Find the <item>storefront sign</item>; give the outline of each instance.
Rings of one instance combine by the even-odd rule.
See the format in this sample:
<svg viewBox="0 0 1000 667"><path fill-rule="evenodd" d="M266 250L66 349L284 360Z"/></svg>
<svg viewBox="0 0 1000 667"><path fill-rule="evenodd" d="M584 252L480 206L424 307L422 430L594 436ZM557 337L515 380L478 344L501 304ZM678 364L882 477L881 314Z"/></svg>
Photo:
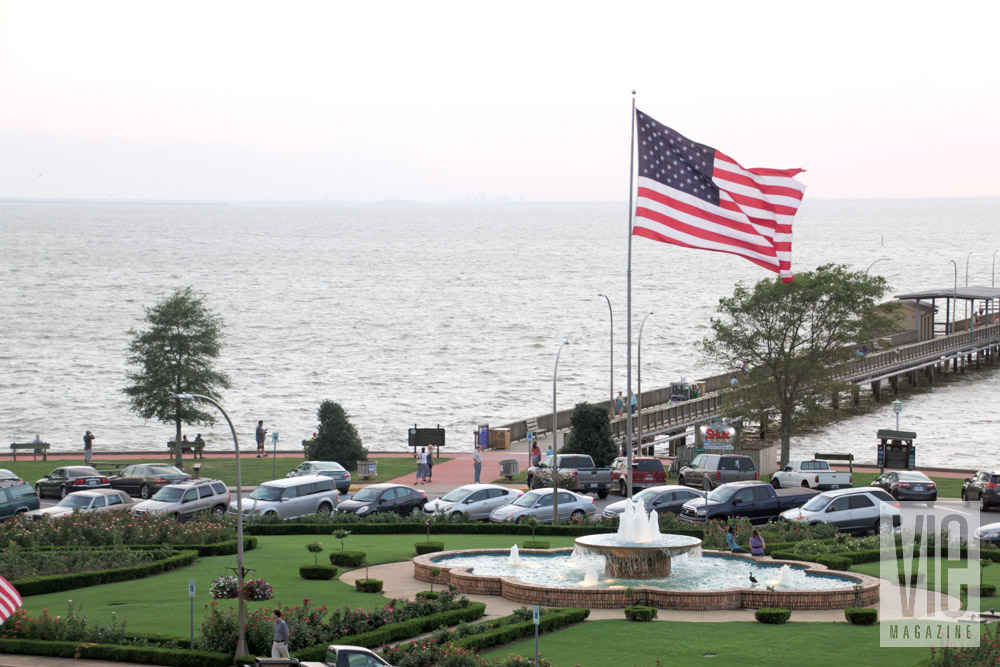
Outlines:
<svg viewBox="0 0 1000 667"><path fill-rule="evenodd" d="M736 432L734 428L720 425L713 425L711 426L702 426L699 428L703 445L706 450L732 450Z"/></svg>

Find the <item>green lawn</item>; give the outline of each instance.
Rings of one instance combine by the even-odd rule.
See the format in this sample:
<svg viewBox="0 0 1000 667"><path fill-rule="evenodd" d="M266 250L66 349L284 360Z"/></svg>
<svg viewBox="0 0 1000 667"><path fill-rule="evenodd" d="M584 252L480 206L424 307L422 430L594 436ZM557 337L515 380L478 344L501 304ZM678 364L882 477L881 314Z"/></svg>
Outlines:
<svg viewBox="0 0 1000 667"><path fill-rule="evenodd" d="M55 615L65 614L68 599L82 605L85 618L108 622L113 610L132 630L182 636L189 635L190 601L187 591L188 579L196 580L195 625L200 625L206 605L210 602L209 587L213 579L234 574L226 568L235 567L235 556L200 558L194 565L170 572L141 579L24 598L24 608L35 617L45 608ZM258 549L245 552L245 567L253 569L248 578L264 577L275 591L275 601L293 605L306 598L329 607L349 606L370 608L388 602L382 595L356 593L354 588L338 581L318 581L301 579L298 574L298 566L313 563L313 555L307 551L306 544L316 541L323 543L324 551L319 554L319 562L328 563L329 551L340 548L340 542L331 536L300 535L258 537ZM414 557L413 543L426 539L420 535L352 535L345 539L345 549L366 551L372 564L400 561ZM434 540L443 541L446 549L461 549L510 546L524 541L528 536L488 535L433 535ZM573 537L547 537L553 547L572 546ZM271 602L250 603L252 609L259 605L268 607Z"/></svg>
<svg viewBox="0 0 1000 667"><path fill-rule="evenodd" d="M241 471L243 484L254 486L277 477L282 478L305 459L293 458L258 458L254 455L241 457ZM0 463L0 467L9 469L32 484L59 466L84 465L83 458L78 460L22 461ZM186 472L196 462L201 464L201 476L219 479L231 486L236 485L235 470L235 458L209 458L194 460L187 456L183 460ZM409 456L377 458L378 477L370 482L388 481L416 471L416 462ZM103 462L96 456L92 464L102 471L113 470L119 463L121 468L133 463L146 463L173 464L169 461L139 458L123 461ZM352 472L352 484L361 482L357 474ZM443 457L435 461L441 464L451 459Z"/></svg>
<svg viewBox="0 0 1000 667"><path fill-rule="evenodd" d="M710 665L767 665L771 667L812 665L863 666L878 664L901 666L917 665L931 657L928 648L879 649L879 626L859 627L841 623L790 623L783 625L765 625L754 622L700 623L672 622L632 623L624 620L590 621L539 637L539 653L552 660L555 667L618 667L703 664ZM488 658L500 658L512 653L528 658L534 656L534 638L481 654Z"/></svg>
<svg viewBox="0 0 1000 667"><path fill-rule="evenodd" d="M939 477L927 476L937 484L939 498L960 498L964 478ZM861 472L855 472L852 476L852 482L854 487L869 486L873 480L879 476L879 473ZM770 475L765 479L770 482Z"/></svg>
<svg viewBox="0 0 1000 667"><path fill-rule="evenodd" d="M950 561L946 559L940 559L941 571L941 580L937 580L935 569L935 558L928 559L926 582L917 585L933 590L942 590L947 593L948 575L951 569L956 568L966 569L966 561ZM1000 565L996 564L988 565L980 571L982 584L993 585L1000 591ZM849 570L880 578L880 562L874 562L854 565ZM980 608L985 609L1000 606L1000 598L980 598ZM966 596L962 595L961 599L963 609L967 606ZM898 571L902 572L903 562L898 561ZM914 561L912 567L918 563Z"/></svg>

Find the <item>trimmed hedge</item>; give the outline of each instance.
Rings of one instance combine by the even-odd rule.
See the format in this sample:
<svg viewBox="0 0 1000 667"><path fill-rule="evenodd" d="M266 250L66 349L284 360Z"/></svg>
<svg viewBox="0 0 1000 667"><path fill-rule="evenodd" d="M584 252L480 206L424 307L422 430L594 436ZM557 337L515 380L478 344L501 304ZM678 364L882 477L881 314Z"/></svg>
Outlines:
<svg viewBox="0 0 1000 667"><path fill-rule="evenodd" d="M192 550L197 551L199 557L204 557L235 554L237 550L237 541L234 539L211 544L177 545L143 544L139 545L125 545L129 550L140 551L150 551L170 547L177 551L187 551ZM107 551L113 551L114 547L102 546L82 546L76 545L70 546L60 545L58 546L46 546L32 547L40 551ZM252 550L256 548L258 541L256 537L244 536L244 551Z"/></svg>
<svg viewBox="0 0 1000 667"><path fill-rule="evenodd" d="M361 646L367 648L376 648L391 642L405 640L435 630L440 627L471 621L481 618L485 612L485 603L470 603L467 607L438 613L397 623L387 624L375 630L364 633L339 637L335 643ZM320 661L324 659L329 641L294 652L293 657L303 661Z"/></svg>
<svg viewBox="0 0 1000 667"><path fill-rule="evenodd" d="M315 565L311 566L307 565L299 568L300 576L305 579L314 580L329 580L335 578L337 574L337 567L332 565Z"/></svg>
<svg viewBox="0 0 1000 667"><path fill-rule="evenodd" d="M657 608L645 606L627 606L625 609L625 616L628 621L641 622L651 621L657 617Z"/></svg>
<svg viewBox="0 0 1000 667"><path fill-rule="evenodd" d="M825 566L830 569L837 570L848 570L853 564L852 559L837 555L821 555L815 558L815 562Z"/></svg>
<svg viewBox="0 0 1000 667"><path fill-rule="evenodd" d="M908 579L905 573L898 573L898 584L903 585L915 586L919 583L924 582L924 575L921 573L911 573Z"/></svg>
<svg viewBox="0 0 1000 667"><path fill-rule="evenodd" d="M762 624L783 624L789 620L791 612L789 609L767 608L761 608L755 611L755 619Z"/></svg>
<svg viewBox="0 0 1000 667"><path fill-rule="evenodd" d="M122 568L36 577L11 582L23 597L51 593L116 582L126 581L169 571L192 564L198 557L197 551L181 551L175 555L150 563Z"/></svg>
<svg viewBox="0 0 1000 667"><path fill-rule="evenodd" d="M245 526L245 532L254 535L292 535L331 534L337 530L346 529L355 534L425 534L427 530L425 523L347 523L283 523L270 524L251 524ZM483 534L532 535L532 528L526 524L502 523L470 523L432 522L430 529L431 534ZM591 526L584 524L561 524L556 526L548 525L540 525L535 528L534 534L578 537L584 535L617 532L617 527ZM684 535L704 539L704 529L670 529L661 531L665 534Z"/></svg>
<svg viewBox="0 0 1000 667"><path fill-rule="evenodd" d="M331 565L346 567L358 567L364 564L366 557L366 553L359 551L331 551L329 558Z"/></svg>
<svg viewBox="0 0 1000 667"><path fill-rule="evenodd" d="M432 542L416 543L414 544L415 552L419 555L430 553L439 552L444 550L444 542L433 541Z"/></svg>
<svg viewBox="0 0 1000 667"><path fill-rule="evenodd" d="M984 584L980 586L973 586L972 591L973 596L980 597L996 597L996 586L994 585ZM969 595L969 589L967 584L960 584L961 594Z"/></svg>
<svg viewBox="0 0 1000 667"><path fill-rule="evenodd" d="M0 653L13 654L53 656L58 657L100 660L110 662L128 662L144 664L165 665L171 667L230 667L232 663L232 656L213 652L151 647L125 646L108 644L96 644L81 642L32 640L24 639L0 639Z"/></svg>
<svg viewBox="0 0 1000 667"><path fill-rule="evenodd" d="M382 591L383 587L383 581L381 580L369 578L370 579L357 579L355 582L356 591L361 592L378 593Z"/></svg>
<svg viewBox="0 0 1000 667"><path fill-rule="evenodd" d="M478 634L458 639L451 642L454 646L479 652L485 649L515 641L527 637L534 635L534 624L532 620L509 624ZM540 616L539 623L539 633L547 632L586 620L590 613L590 609L568 608L546 613Z"/></svg>
<svg viewBox="0 0 1000 667"><path fill-rule="evenodd" d="M526 540L522 543L521 548L526 549L550 549L550 542L546 540Z"/></svg>
<svg viewBox="0 0 1000 667"><path fill-rule="evenodd" d="M849 607L844 610L846 620L853 625L867 626L874 625L877 621L878 617L878 613L876 609L866 608Z"/></svg>
<svg viewBox="0 0 1000 667"><path fill-rule="evenodd" d="M439 597L439 591L418 591L415 596L417 600L437 600Z"/></svg>

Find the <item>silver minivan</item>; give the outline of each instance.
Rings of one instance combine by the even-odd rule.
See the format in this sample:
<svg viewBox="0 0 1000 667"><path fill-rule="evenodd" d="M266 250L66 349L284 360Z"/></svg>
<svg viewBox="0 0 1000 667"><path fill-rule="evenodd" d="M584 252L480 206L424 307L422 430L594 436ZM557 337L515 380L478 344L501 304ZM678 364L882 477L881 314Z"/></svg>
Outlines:
<svg viewBox="0 0 1000 667"><path fill-rule="evenodd" d="M242 507L244 516L259 516L280 517L286 519L317 513L328 515L337 507L340 498L333 479L322 475L306 475L263 482L247 497L243 499ZM237 510L237 500L230 501L229 514L235 514Z"/></svg>

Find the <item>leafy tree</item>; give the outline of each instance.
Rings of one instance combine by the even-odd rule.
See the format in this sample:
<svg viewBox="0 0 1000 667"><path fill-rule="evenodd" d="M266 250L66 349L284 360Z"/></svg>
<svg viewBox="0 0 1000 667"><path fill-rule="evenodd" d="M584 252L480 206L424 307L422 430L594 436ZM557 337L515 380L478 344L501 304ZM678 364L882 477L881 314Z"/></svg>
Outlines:
<svg viewBox="0 0 1000 667"><path fill-rule="evenodd" d="M607 410L588 403L580 403L575 406L571 419L571 429L565 445L560 449L560 453L574 453L590 455L597 467L604 467L609 466L618 454L618 449L615 444L611 433L610 420Z"/></svg>
<svg viewBox="0 0 1000 667"><path fill-rule="evenodd" d="M733 417L756 418L769 405L780 415L781 466L788 462L790 438L796 416L817 406L822 398L844 388L844 384L830 373L830 367L855 355L857 346L892 328L895 309L877 306L887 289L884 278L850 270L847 266L830 264L796 275L792 283L782 283L778 278L761 280L751 290L739 283L731 297L720 298L719 313L724 317L712 320L713 334L703 341L704 349L728 367L748 369L746 377L725 393L727 409Z"/></svg>
<svg viewBox="0 0 1000 667"><path fill-rule="evenodd" d="M306 454L309 459L335 461L348 469L354 469L359 461L367 458L368 450L364 447L355 427L351 424L345 411L340 404L327 400L322 402L318 409L317 415L319 422L316 438L306 444Z"/></svg>
<svg viewBox="0 0 1000 667"><path fill-rule="evenodd" d="M206 410L197 402L173 398L171 394L194 393L217 397L218 390L230 388L229 376L213 368L222 348L223 324L221 318L210 310L203 299L190 286L176 291L150 308L145 309L145 330L129 329L131 339L127 361L136 370L126 373L130 384L122 390L128 396L131 410L145 419L154 418L164 423L174 423L176 428L175 442L181 442L181 424L214 424L217 412ZM176 448L176 466L181 466L181 448Z"/></svg>

